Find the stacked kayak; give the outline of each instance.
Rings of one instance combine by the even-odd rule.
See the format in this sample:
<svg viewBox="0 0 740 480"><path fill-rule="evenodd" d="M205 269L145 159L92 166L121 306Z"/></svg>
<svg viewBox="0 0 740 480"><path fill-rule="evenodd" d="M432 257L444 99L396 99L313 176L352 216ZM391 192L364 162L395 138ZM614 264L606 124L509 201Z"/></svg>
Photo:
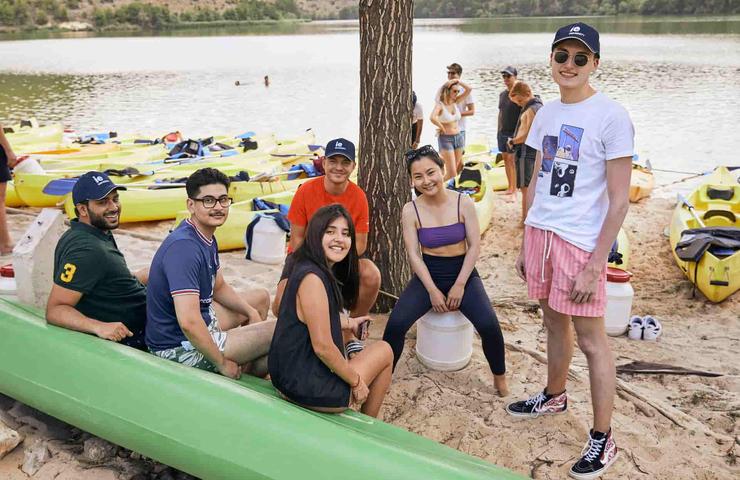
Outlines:
<svg viewBox="0 0 740 480"><path fill-rule="evenodd" d="M740 238L740 185L737 178L738 171L731 172L725 167L718 167L713 173L706 177L701 185L693 191L687 199L687 204L693 207L694 215L685 203L679 202L674 211L670 227L670 244L678 266L692 283L712 302L720 302L740 289L740 248L733 247L733 241L722 242L717 240L717 233L726 238ZM699 261L685 259L688 255L676 253L680 242L683 251ZM698 241L695 252L688 252L692 247L692 238L689 234L693 234L693 240Z"/></svg>
<svg viewBox="0 0 740 480"><path fill-rule="evenodd" d="M641 199L649 197L654 187L654 176L652 170L646 167L633 163L630 185L629 196L629 200L634 203L639 202Z"/></svg>
<svg viewBox="0 0 740 480"><path fill-rule="evenodd" d="M58 124L43 126L39 126L34 118L29 121L11 125L4 125L5 134L9 142L14 148L25 145L49 143L61 143L64 131L62 125Z"/></svg>
<svg viewBox="0 0 740 480"><path fill-rule="evenodd" d="M345 479L350 472L353 479L405 480L415 478L486 480L523 478L509 471L378 420L351 411L334 415L309 411L281 399L268 382L250 376L238 381L178 364L108 341L46 324L41 312L0 298L0 392L95 435L203 479Z"/></svg>

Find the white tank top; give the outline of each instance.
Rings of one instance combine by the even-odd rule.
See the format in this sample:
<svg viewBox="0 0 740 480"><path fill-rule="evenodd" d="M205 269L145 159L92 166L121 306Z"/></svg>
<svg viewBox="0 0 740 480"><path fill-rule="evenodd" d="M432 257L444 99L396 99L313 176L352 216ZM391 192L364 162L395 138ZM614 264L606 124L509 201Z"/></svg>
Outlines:
<svg viewBox="0 0 740 480"><path fill-rule="evenodd" d="M441 112L439 115L439 121L443 123L450 123L458 121L461 119L461 114L457 106L453 104L454 114L450 112L447 105L440 103L441 108Z"/></svg>

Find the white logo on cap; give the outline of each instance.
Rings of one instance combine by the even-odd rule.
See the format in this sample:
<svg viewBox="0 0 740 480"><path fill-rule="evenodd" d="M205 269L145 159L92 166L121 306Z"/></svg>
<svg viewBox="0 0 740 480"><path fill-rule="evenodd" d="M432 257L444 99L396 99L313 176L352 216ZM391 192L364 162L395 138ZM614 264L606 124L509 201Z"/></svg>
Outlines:
<svg viewBox="0 0 740 480"><path fill-rule="evenodd" d="M579 26L576 26L572 27L570 31L571 33L576 32L580 32L580 28Z"/></svg>
<svg viewBox="0 0 740 480"><path fill-rule="evenodd" d="M345 148L341 142L336 142L335 145L335 149L345 149Z"/></svg>
<svg viewBox="0 0 740 480"><path fill-rule="evenodd" d="M108 180L101 176L92 176L93 180L95 181L98 186L102 184L110 182Z"/></svg>

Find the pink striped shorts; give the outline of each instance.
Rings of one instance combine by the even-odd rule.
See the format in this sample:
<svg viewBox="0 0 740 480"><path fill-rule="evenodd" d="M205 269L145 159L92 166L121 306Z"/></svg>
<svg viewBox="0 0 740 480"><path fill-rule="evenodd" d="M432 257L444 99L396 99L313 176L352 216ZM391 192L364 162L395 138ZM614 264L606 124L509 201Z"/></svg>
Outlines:
<svg viewBox="0 0 740 480"><path fill-rule="evenodd" d="M588 302L579 304L571 301L570 296L576 276L583 270L590 258L591 253L581 249L561 238L553 232L526 226L525 235L525 266L529 298L540 300L546 299L551 309L563 314L584 317L603 317L606 304L606 263L599 278L596 292Z"/></svg>

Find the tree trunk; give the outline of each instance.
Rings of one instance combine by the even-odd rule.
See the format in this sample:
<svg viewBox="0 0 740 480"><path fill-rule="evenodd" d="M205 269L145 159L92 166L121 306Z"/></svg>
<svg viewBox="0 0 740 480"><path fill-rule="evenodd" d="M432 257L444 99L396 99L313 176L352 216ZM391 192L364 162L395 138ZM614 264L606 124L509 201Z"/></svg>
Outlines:
<svg viewBox="0 0 740 480"><path fill-rule="evenodd" d="M398 296L411 276L403 244L401 222L402 207L410 198L410 188L403 155L410 146L412 106L412 50L413 0L361 0L359 9L361 61L359 176L359 184L367 193L370 209L370 231L367 253L381 271L383 291ZM396 301L381 293L376 306L377 311L388 312Z"/></svg>

